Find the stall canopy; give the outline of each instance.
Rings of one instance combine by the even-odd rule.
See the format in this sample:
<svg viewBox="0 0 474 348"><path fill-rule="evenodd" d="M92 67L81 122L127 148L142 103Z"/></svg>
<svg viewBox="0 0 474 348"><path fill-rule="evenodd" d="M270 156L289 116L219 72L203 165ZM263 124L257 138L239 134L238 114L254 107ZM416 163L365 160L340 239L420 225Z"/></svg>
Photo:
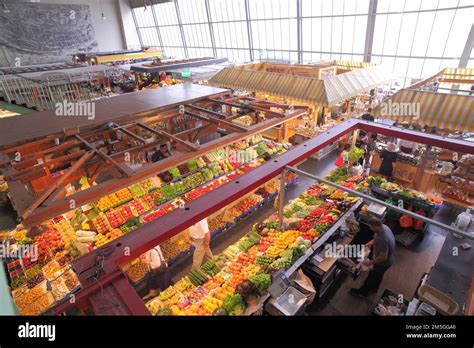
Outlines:
<svg viewBox="0 0 474 348"><path fill-rule="evenodd" d="M315 76L302 76L302 74L309 75L312 69L321 69L317 66L288 66L286 71L279 66L281 73L273 72L277 69L268 68L268 62L264 71L261 66L256 65L223 69L210 80L210 84L217 86L248 91L264 93L282 98L286 98L307 104L328 106L333 105L378 86L389 83L392 79L391 75L385 72L383 68L379 66L360 67L344 73L325 76L323 80Z"/></svg>
<svg viewBox="0 0 474 348"><path fill-rule="evenodd" d="M425 125L453 131L470 132L474 132L474 93L469 89L474 83L474 69L448 68L443 70L434 76L401 90L392 96L387 102L383 103L375 110L375 114L380 117L393 119L402 122L415 123L425 127Z"/></svg>

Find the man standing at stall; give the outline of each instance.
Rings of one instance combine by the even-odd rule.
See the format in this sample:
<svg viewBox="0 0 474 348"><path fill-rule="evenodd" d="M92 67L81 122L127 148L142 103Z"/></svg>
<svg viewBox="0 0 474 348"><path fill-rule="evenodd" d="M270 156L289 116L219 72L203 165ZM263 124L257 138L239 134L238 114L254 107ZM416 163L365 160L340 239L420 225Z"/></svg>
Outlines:
<svg viewBox="0 0 474 348"><path fill-rule="evenodd" d="M372 270L369 273L362 287L358 289L354 288L350 290L351 294L365 297L371 293L376 293L382 281L384 274L394 262L395 238L390 228L382 223L380 219L374 217L370 218L368 223L369 227L374 233L373 239L366 244L366 246L373 249L373 256L372 260L366 260L361 262L361 264L367 267L373 266Z"/></svg>
<svg viewBox="0 0 474 348"><path fill-rule="evenodd" d="M193 268L197 269L203 264L204 256L213 257L210 247L210 233L207 219L206 218L189 227L191 242L195 249L193 255Z"/></svg>

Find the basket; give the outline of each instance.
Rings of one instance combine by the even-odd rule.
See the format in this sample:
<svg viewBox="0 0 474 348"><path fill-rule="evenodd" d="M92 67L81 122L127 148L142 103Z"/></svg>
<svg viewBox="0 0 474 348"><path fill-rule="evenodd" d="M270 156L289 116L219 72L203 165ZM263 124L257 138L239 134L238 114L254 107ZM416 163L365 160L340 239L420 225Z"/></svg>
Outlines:
<svg viewBox="0 0 474 348"><path fill-rule="evenodd" d="M459 307L458 303L448 296L439 290L429 285L425 284L419 288L418 293L420 300L430 305L436 309L440 313L444 315L456 315L459 311Z"/></svg>

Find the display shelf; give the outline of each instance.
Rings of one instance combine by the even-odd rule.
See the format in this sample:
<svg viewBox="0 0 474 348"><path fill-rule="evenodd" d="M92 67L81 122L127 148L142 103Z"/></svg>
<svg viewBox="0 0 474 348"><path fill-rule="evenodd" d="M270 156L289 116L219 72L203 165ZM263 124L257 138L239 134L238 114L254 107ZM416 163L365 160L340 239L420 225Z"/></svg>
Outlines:
<svg viewBox="0 0 474 348"><path fill-rule="evenodd" d="M354 212L362 205L363 201L361 200L357 202L336 221L336 223L314 242L310 248L306 251L304 255L300 257L297 261L284 272L285 277L289 278L302 266L304 262L320 248L340 227L345 220L350 214ZM271 296L269 292L261 297L260 303L264 304Z"/></svg>
<svg viewBox="0 0 474 348"><path fill-rule="evenodd" d="M235 226L245 218L250 216L253 213L257 211L257 209L264 205L265 205L274 200L278 196L278 191L274 193L258 202L257 206L243 213L239 216L235 218L233 223L229 222L223 227L211 232L211 238L212 238L226 231ZM179 254L174 258L168 261L168 266L174 265L174 264L178 263L187 256L191 254L195 247L191 246L188 250L184 251ZM286 184L285 188L287 189L298 182L298 178L296 178L290 182Z"/></svg>

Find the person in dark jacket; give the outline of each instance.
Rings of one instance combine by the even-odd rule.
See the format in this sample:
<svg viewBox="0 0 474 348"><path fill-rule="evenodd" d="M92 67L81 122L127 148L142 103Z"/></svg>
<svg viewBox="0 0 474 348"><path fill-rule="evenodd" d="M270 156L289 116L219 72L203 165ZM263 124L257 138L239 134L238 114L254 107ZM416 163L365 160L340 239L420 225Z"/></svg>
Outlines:
<svg viewBox="0 0 474 348"><path fill-rule="evenodd" d="M391 178L393 174L393 163L396 162L398 149L396 145L393 143L389 143L387 147L382 153L380 156L382 160L382 162L379 169L379 173L387 178Z"/></svg>

